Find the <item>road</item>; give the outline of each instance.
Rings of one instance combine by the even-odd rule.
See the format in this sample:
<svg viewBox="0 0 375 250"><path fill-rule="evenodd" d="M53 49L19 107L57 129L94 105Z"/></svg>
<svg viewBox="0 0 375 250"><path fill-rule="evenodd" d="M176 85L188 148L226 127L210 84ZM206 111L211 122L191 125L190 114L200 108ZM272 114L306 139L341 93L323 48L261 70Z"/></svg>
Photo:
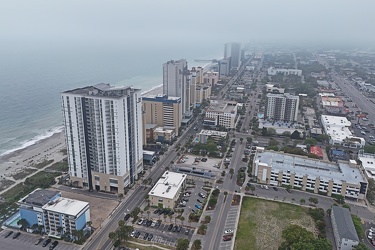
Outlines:
<svg viewBox="0 0 375 250"><path fill-rule="evenodd" d="M145 186L136 184L136 185L123 200L117 209L113 212L111 217L106 219L103 223L101 227L95 233L89 241L84 245L82 249L96 249L105 250L113 248L112 241L108 237L109 233L116 230L118 226L118 221L122 220L125 213L129 213L131 211L136 207L139 207L143 201L145 196L149 193L150 187L145 187ZM164 166L169 166L171 161L175 160L177 153L174 146L170 146L169 151L164 154L164 158L161 159L157 166L153 167L149 175L143 178L151 178L154 184L159 178L165 170ZM188 127L190 128L173 144L181 143L183 145L188 137L195 133L193 126Z"/></svg>
<svg viewBox="0 0 375 250"><path fill-rule="evenodd" d="M250 136L250 129L249 133L243 134L244 141L242 144L238 139L234 151L232 155L231 162L229 168L234 168L234 175L231 177L229 173L225 176L223 184L217 185L221 192L220 192L215 210L211 217L211 222L208 228L205 238L209 240L203 242L203 249L214 250L220 249L220 245L222 241L222 237L224 230L229 229L225 227L227 216L231 207L231 203L235 191L240 191L241 187L237 186L236 182L238 169L243 166L246 166L246 164L242 162L242 158L246 144L246 137ZM249 122L251 118L255 112L255 98L251 98L249 106L252 106L250 114L247 110L244 121L243 128L247 128ZM229 192L225 200L224 195L224 191ZM235 133L235 138L237 138L239 133ZM259 71L262 65L258 65L258 69ZM252 58L246 62L246 64L250 62ZM243 72L238 72L240 76ZM231 83L229 81L228 85ZM258 81L258 86L260 84ZM246 66L245 64L242 66Z"/></svg>

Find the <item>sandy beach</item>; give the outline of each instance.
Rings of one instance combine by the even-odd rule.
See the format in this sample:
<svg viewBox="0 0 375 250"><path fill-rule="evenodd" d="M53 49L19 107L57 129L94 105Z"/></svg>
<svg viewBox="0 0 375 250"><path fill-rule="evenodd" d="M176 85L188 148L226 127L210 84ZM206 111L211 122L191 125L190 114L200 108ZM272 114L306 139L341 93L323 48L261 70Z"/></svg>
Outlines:
<svg viewBox="0 0 375 250"><path fill-rule="evenodd" d="M25 169L34 169L32 166L45 160L54 160L54 162L58 162L65 158L61 150L65 148L64 135L63 131L55 134L48 138L42 140L31 146L16 151L6 155L0 156L0 182L7 180L10 181L15 181L11 176Z"/></svg>

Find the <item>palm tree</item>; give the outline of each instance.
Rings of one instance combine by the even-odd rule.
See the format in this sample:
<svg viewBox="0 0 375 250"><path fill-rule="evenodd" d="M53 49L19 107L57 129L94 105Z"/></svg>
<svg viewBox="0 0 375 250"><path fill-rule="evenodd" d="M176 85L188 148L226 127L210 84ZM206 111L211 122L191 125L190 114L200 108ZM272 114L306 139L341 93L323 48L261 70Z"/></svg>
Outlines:
<svg viewBox="0 0 375 250"><path fill-rule="evenodd" d="M231 176L232 179L234 173L234 169L232 168L230 168L229 173Z"/></svg>
<svg viewBox="0 0 375 250"><path fill-rule="evenodd" d="M305 199L301 198L300 201L301 204L304 204L305 203Z"/></svg>
<svg viewBox="0 0 375 250"><path fill-rule="evenodd" d="M180 215L179 221L180 219L182 226L185 219L185 217L181 216Z"/></svg>
<svg viewBox="0 0 375 250"><path fill-rule="evenodd" d="M167 215L165 213L163 217L164 217L164 222L166 222Z"/></svg>

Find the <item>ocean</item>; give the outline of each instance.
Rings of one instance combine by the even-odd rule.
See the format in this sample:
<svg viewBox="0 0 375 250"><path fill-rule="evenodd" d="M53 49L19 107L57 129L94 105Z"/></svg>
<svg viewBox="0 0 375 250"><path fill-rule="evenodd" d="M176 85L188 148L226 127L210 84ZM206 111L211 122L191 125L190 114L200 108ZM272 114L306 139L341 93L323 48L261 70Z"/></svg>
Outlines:
<svg viewBox="0 0 375 250"><path fill-rule="evenodd" d="M0 101L0 156L4 155L29 146L62 130L62 116L60 104L60 93L66 90L101 83L110 83L116 86L124 85L139 88L144 92L162 84L162 64L171 59L187 59L189 68L193 66L203 66L208 63L196 63L193 59L214 59L222 56L222 44L200 47L198 43L192 47L182 47L165 44L159 45L133 47L127 46L62 46L31 46L27 48L9 44L0 48Z"/></svg>

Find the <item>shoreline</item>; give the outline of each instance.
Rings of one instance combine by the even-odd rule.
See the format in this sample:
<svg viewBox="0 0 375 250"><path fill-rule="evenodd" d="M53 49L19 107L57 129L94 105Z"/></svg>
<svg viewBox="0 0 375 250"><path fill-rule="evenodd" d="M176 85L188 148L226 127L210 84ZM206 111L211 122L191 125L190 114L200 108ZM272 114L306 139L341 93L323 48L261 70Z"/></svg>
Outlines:
<svg viewBox="0 0 375 250"><path fill-rule="evenodd" d="M17 173L21 171L26 168L33 168L33 165L41 162L45 160L54 160L54 162L60 161L67 156L62 156L61 150L66 149L65 144L65 136L63 131L60 131L53 134L49 137L40 140L31 145L0 156L0 182L4 180L10 180L14 181L12 175ZM158 85L146 91L141 95L154 95L161 94L163 89L162 85Z"/></svg>

